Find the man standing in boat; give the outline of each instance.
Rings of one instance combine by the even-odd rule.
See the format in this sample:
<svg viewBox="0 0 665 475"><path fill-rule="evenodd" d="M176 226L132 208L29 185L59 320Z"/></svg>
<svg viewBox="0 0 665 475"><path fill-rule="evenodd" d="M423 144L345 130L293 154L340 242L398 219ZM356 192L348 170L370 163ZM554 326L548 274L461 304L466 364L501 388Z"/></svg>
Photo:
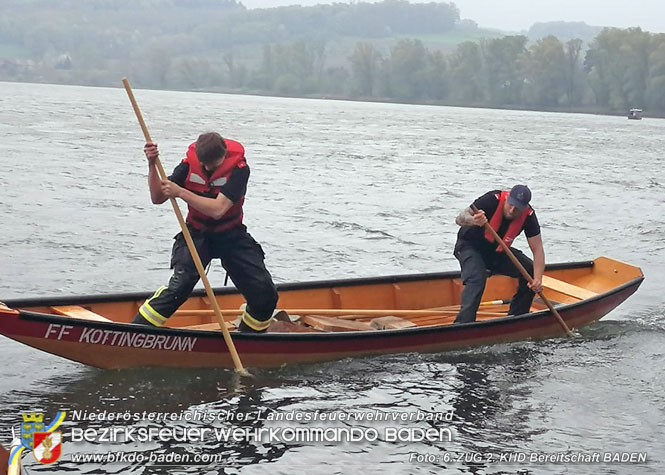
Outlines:
<svg viewBox="0 0 665 475"><path fill-rule="evenodd" d="M473 212L471 207L465 208L455 219L460 228L453 253L460 263L462 279L464 286L461 296L461 308L454 323L466 323L475 321L477 313L485 287L488 269L492 273L505 275L519 279L517 291L511 301L508 315L517 315L528 313L535 294L542 291L542 279L545 267L545 259L539 223L534 210L530 207L531 192L526 185L516 185L510 191L494 190L483 195L474 201L477 212ZM533 278L533 282L529 284L493 237L490 231L483 228L488 221L490 225L510 248L514 255ZM533 261L520 251L511 247L512 242L523 230L533 255Z"/></svg>
<svg viewBox="0 0 665 475"><path fill-rule="evenodd" d="M265 267L263 250L247 231L243 222L243 204L250 172L245 159L243 146L238 142L222 138L218 133L210 132L199 136L196 142L190 145L185 158L174 170L168 180L161 180L156 167L156 161L159 155L157 144L146 143L144 151L148 161L148 179L151 199L154 204L162 204L170 198L180 198L188 204L187 224L204 267L214 258L220 258L222 265L235 285L248 302L238 330L260 332L268 328L278 299L278 295L270 274ZM183 235L179 233L175 238L171 259L172 276L167 287L161 287L140 308L132 323L160 326L186 301L200 277L194 264Z"/></svg>

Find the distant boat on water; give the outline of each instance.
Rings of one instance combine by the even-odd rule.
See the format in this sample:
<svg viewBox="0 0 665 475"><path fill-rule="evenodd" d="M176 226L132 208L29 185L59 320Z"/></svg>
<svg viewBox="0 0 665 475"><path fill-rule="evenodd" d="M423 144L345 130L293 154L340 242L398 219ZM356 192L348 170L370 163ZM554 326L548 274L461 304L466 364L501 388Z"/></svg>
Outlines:
<svg viewBox="0 0 665 475"><path fill-rule="evenodd" d="M642 113L643 113L642 109L635 108L631 108L633 109L630 109L628 115L628 119L637 120L641 120L642 118Z"/></svg>

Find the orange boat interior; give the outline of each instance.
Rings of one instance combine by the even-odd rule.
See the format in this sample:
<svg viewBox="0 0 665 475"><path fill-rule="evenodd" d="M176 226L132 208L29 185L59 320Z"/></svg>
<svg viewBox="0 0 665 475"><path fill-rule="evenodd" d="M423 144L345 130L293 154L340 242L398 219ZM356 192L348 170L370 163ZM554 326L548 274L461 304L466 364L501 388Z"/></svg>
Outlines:
<svg viewBox="0 0 665 475"><path fill-rule="evenodd" d="M352 283L335 286L281 290L278 309L282 310L270 327L269 332L318 331L366 331L452 324L459 309L462 286L460 278L440 278L427 280L409 280L358 285ZM611 290L642 275L639 268L601 256L591 266L548 270L543 280L545 297L555 305L579 302ZM127 300L76 305L21 307L21 310L68 316L72 318L98 321L131 322L144 300ZM189 299L166 323L165 327L220 331L219 323L206 296L196 296ZM478 321L505 317L509 306L508 302L516 290L517 280L504 276L490 276L477 316ZM224 294L216 297L227 326L231 331L236 328L244 299L240 294ZM548 307L537 296L530 310L537 311Z"/></svg>

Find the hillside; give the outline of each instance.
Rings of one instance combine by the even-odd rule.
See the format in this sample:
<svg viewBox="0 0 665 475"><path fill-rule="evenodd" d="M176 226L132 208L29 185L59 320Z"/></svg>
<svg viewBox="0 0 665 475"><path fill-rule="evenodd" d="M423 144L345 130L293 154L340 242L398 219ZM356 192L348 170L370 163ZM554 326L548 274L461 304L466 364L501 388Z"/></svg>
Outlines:
<svg viewBox="0 0 665 475"><path fill-rule="evenodd" d="M0 0L0 80L108 86L117 86L121 77L128 76L136 87L297 96L534 109L625 113L631 107L643 108L648 114L665 114L665 35L645 32L638 28L601 30L583 23L556 22L533 25L529 37L479 29L472 20L461 20L454 3L410 3L404 0L386 0L382 2L283 7L249 10L234 0Z"/></svg>
<svg viewBox="0 0 665 475"><path fill-rule="evenodd" d="M136 77L137 85L148 87L203 87L217 85L237 86L246 72L261 67L267 48L287 48L296 43L301 43L311 50L323 50L327 67L346 66L357 42L369 42L385 55L398 40L405 38L420 39L427 48L449 52L463 41L501 36L496 32L480 30L470 21L461 22L455 5L445 3L413 4L400 0L388 0L381 3L338 4L307 7L297 6L249 10L236 0L65 0L54 2L47 0L0 0L3 13L0 17L0 80L35 80L48 82L105 85L116 84L118 76L130 74Z"/></svg>

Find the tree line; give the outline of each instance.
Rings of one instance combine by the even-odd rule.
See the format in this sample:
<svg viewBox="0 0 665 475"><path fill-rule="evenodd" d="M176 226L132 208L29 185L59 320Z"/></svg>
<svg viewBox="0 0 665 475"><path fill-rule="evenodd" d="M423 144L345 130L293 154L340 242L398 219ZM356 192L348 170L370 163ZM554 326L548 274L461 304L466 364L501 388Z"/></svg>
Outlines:
<svg viewBox="0 0 665 475"><path fill-rule="evenodd" d="M573 39L563 42L551 35L530 43L525 36L513 36L462 43L450 54L428 49L418 39L400 39L385 53L368 41L357 42L345 66L325 67L325 48L322 43L300 42L285 46L265 46L262 63L256 70L244 72L247 87L279 94L330 94L356 98L393 100L405 102L434 103L476 106L527 108L550 110L626 111L631 107L641 108L654 114L665 114L665 34L652 34L637 28L624 29L608 28L601 31L585 50L581 39Z"/></svg>
<svg viewBox="0 0 665 475"><path fill-rule="evenodd" d="M116 86L120 77L129 76L137 87L328 97L458 105L608 112L637 107L655 115L665 114L665 35L630 29L606 28L587 44L577 38L561 40L552 35L530 42L526 36L486 37L476 41L463 41L451 50L432 45L432 37L453 36L475 25L459 21L459 12L452 3L411 4L403 0L387 0L381 3L341 4L249 10L234 0L60 0L0 0L0 5L12 9L13 15L0 15L0 80Z"/></svg>
<svg viewBox="0 0 665 475"><path fill-rule="evenodd" d="M609 28L602 31L585 50L582 40L574 39L563 42L552 35L528 44L526 36L512 36L461 43L449 54L426 48L421 40L405 38L397 41L385 52L369 41L358 41L344 63L333 66L328 64L326 42L321 40L301 40L286 44L267 44L263 46L261 58L254 67L247 66L234 51L226 51L218 65L206 59L186 59L161 66L165 74L158 86L186 89L202 89L219 88L223 90L298 96L316 96L475 106L524 108L551 110L625 111L633 106L658 115L665 113L665 34L651 34L638 28L624 29ZM154 61L164 61L163 55Z"/></svg>

